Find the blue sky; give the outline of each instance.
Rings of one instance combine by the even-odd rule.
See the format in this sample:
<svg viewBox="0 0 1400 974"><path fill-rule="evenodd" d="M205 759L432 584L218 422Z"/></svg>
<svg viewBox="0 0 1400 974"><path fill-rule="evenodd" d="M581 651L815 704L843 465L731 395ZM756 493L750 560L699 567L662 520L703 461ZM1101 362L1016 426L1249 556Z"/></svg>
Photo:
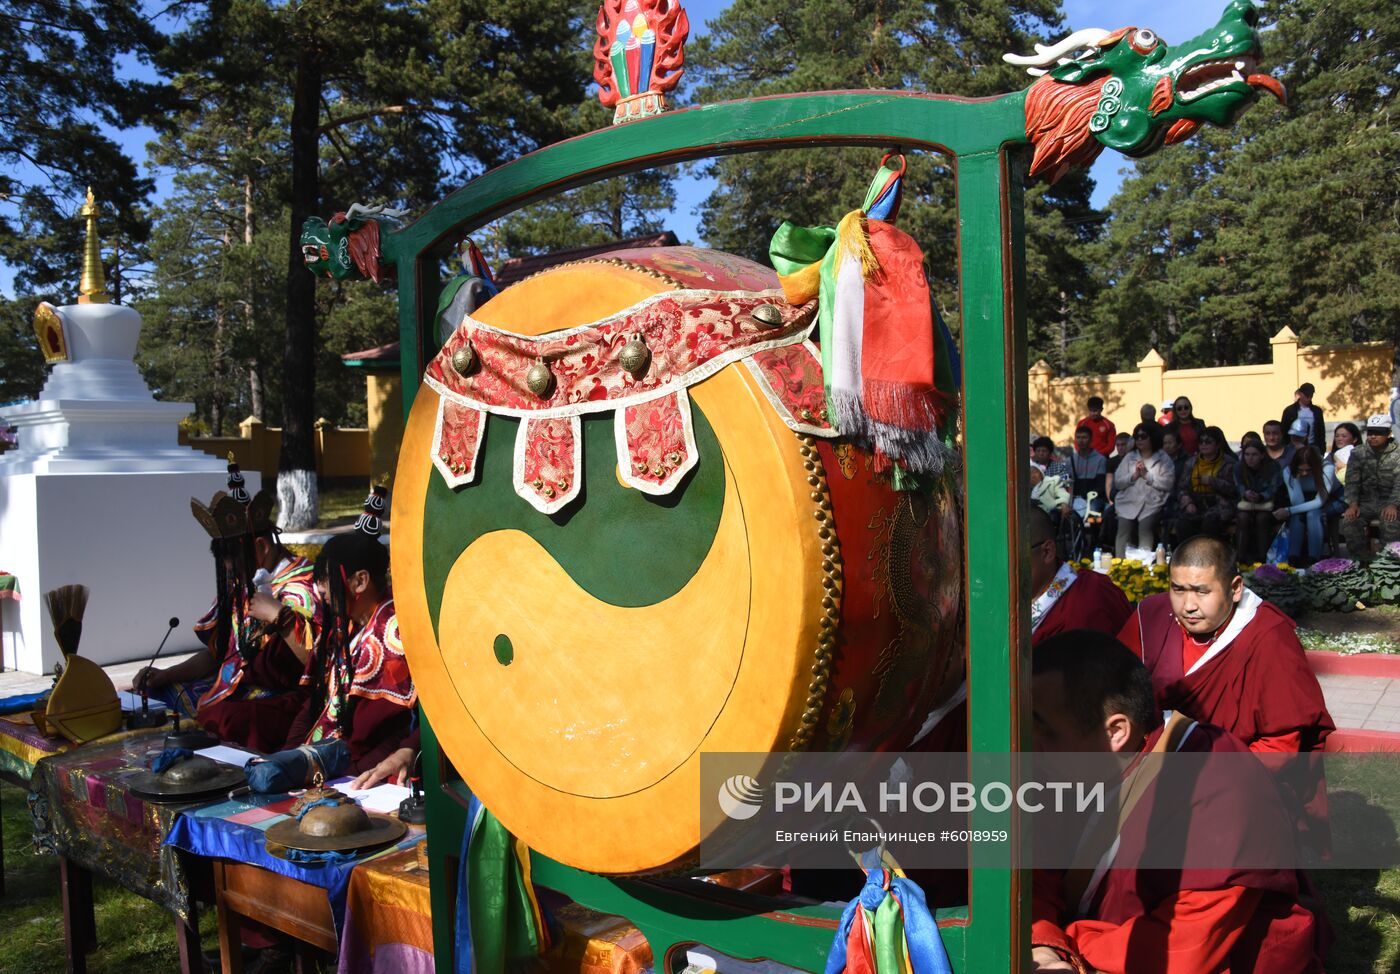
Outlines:
<svg viewBox="0 0 1400 974"><path fill-rule="evenodd" d="M1128 25L1150 27L1171 44L1190 37L1215 24L1226 0L1177 0L1171 3L1145 0L1064 0L1067 28L1099 27L1110 29ZM685 174L678 185L678 203L667 224L683 240L698 241L696 208L713 187L706 181ZM1092 201L1099 206L1105 205L1121 183L1127 162L1113 151L1105 151L1093 165L1091 172L1097 184ZM685 0L694 37L705 33L707 23L730 5L728 0ZM120 140L135 159L145 160L145 145L154 135L146 128L119 133ZM13 297L12 273L0 263L0 293ZM169 173L152 173L157 179L157 198L165 194L170 186ZM76 199L73 204L74 213L82 201ZM102 189L93 187L100 199Z"/></svg>

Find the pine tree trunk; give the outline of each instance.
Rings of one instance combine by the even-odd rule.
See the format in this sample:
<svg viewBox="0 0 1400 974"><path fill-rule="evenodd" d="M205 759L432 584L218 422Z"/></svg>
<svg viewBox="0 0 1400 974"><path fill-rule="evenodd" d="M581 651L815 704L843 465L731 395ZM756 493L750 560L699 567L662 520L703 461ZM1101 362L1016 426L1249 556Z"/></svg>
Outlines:
<svg viewBox="0 0 1400 974"><path fill-rule="evenodd" d="M319 105L322 82L319 54L303 49L296 71L291 122L291 223L286 291L286 339L282 385L283 421L278 478L279 523L285 529L305 530L314 526L318 517L318 496L314 456L315 326L315 279L305 268L299 242L301 225L319 208Z"/></svg>
<svg viewBox="0 0 1400 974"><path fill-rule="evenodd" d="M260 421L264 419L263 388L259 364L255 360L251 360L247 363L251 415Z"/></svg>
<svg viewBox="0 0 1400 974"><path fill-rule="evenodd" d="M249 255L248 265L249 271L245 284L244 321L247 334L252 337L256 321L255 309L256 285L251 259L255 231L254 184L251 176L244 176L244 202L243 241ZM255 356L247 364L251 416L263 421L263 393L260 366ZM248 134L251 141L251 130Z"/></svg>
<svg viewBox="0 0 1400 974"><path fill-rule="evenodd" d="M223 436L225 412L224 405L226 391L225 384L228 369L226 356L227 334L226 308L224 300L221 295L217 300L215 310L215 324L213 340L213 394L211 398L211 434L216 437ZM222 237L223 252L222 267L227 268L227 255L230 242L230 235L226 224ZM224 272L221 268L220 279L221 286L224 279Z"/></svg>

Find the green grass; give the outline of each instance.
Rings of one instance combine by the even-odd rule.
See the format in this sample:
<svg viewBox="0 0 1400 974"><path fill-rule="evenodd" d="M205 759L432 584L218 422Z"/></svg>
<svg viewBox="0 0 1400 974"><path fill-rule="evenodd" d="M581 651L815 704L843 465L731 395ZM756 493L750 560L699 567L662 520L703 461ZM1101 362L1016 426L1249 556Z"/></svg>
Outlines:
<svg viewBox="0 0 1400 974"><path fill-rule="evenodd" d="M0 784L0 806L3 816L6 895L0 901L0 970L7 974L59 974L66 969L66 955L57 857L32 852L30 821L24 792L7 784ZM179 967L172 916L152 903L106 881L94 879L94 900L98 947L88 958L88 969L92 974L177 971ZM201 919L201 937L207 949L214 949L218 940L212 908Z"/></svg>
<svg viewBox="0 0 1400 974"><path fill-rule="evenodd" d="M366 487L338 487L322 489L319 496L320 506L320 515L317 527L327 527L342 522L346 519L353 520L362 512L367 491Z"/></svg>
<svg viewBox="0 0 1400 974"><path fill-rule="evenodd" d="M1400 969L1400 869L1363 871L1322 870L1312 874L1319 896L1326 905L1336 939L1327 957L1326 970L1331 974L1392 974Z"/></svg>

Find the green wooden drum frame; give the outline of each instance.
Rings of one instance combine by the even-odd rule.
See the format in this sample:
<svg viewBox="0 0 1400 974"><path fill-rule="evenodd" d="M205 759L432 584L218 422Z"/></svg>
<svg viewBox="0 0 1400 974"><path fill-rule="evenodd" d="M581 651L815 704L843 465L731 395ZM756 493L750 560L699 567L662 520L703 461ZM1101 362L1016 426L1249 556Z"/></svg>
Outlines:
<svg viewBox="0 0 1400 974"><path fill-rule="evenodd" d="M739 152L798 147L861 146L937 151L954 163L959 223L965 462L969 749L990 754L1010 754L1029 745L1029 628L1023 616L1028 575L1018 531L1018 499L1024 492L1027 415L1022 196L1026 168L1024 91L987 100L882 91L845 91L762 98L693 108L605 129L539 150L479 177L385 240L385 260L397 266L405 416L435 348L434 316L441 287L440 268L462 236L524 205L593 181L656 166ZM809 971L822 971L838 916L822 906L772 914L772 902L688 880L620 880L585 874L535 855L533 879L595 909L625 916L647 936L659 964L671 971L688 944L701 943L736 957L767 958ZM1013 971L1028 954L1029 874L1024 870L972 869L969 908L939 913L940 928L955 971ZM425 719L424 734L435 945L441 971L451 969L454 868L465 823L465 787L454 776ZM1010 812L984 815L974 827L1018 832ZM979 762L983 774L999 770Z"/></svg>

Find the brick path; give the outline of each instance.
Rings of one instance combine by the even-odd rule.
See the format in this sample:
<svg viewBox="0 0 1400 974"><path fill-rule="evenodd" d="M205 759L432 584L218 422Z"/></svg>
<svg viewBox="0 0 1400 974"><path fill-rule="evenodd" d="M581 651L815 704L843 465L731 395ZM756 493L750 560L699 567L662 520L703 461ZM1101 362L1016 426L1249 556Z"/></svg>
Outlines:
<svg viewBox="0 0 1400 974"><path fill-rule="evenodd" d="M1395 732L1400 732L1400 680L1379 677L1324 674L1319 677L1329 711L1339 728Z"/></svg>

